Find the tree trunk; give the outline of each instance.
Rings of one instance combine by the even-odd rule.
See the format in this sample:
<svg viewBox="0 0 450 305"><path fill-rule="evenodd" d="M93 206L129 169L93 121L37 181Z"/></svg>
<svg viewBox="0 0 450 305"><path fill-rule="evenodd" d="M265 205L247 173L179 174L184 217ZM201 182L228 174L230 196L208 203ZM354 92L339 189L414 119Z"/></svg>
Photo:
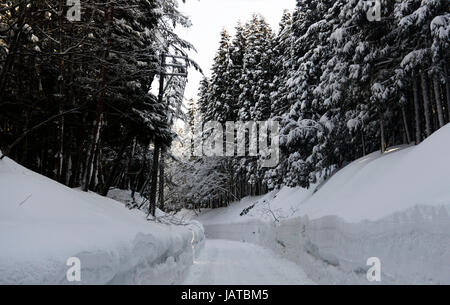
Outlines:
<svg viewBox="0 0 450 305"><path fill-rule="evenodd" d="M92 164L93 164L91 177L89 185L89 189L96 191L97 184L98 180L98 170L100 154L100 143L98 143L97 148L95 152L94 159Z"/></svg>
<svg viewBox="0 0 450 305"><path fill-rule="evenodd" d="M137 176L136 177L134 184L132 188L132 194L131 196L133 200L134 203L135 201L135 193L139 185L139 182L143 176L144 170L145 172L146 160L146 151L144 151L143 156L143 161L142 166ZM140 194L141 196L143 195L141 194ZM145 184L145 181L144 182Z"/></svg>
<svg viewBox="0 0 450 305"><path fill-rule="evenodd" d="M364 130L365 129L361 128L361 136L362 146L363 152L363 156L366 156L366 150L365 143Z"/></svg>
<svg viewBox="0 0 450 305"><path fill-rule="evenodd" d="M123 141L122 145L113 163L113 165L101 193L102 196L107 196L108 193L110 188L115 180L117 175L116 174L119 167L125 151L128 145L128 141Z"/></svg>
<svg viewBox="0 0 450 305"><path fill-rule="evenodd" d="M97 117L96 121L94 125L92 140L90 151L87 159L83 180L82 184L83 182L82 190L86 192L89 190L90 181L92 176L92 172L94 159L97 149L99 141L100 133L100 129L102 118L102 107L100 102L97 109Z"/></svg>
<svg viewBox="0 0 450 305"><path fill-rule="evenodd" d="M415 118L416 144L417 146L421 141L421 128L420 111L419 94L417 77L414 73L413 76L413 94L414 104Z"/></svg>
<svg viewBox="0 0 450 305"><path fill-rule="evenodd" d="M411 143L411 138L408 125L406 114L405 108L402 104L401 108L403 120L405 132L406 137L408 145L409 144Z"/></svg>
<svg viewBox="0 0 450 305"><path fill-rule="evenodd" d="M64 128L65 123L64 116L61 116L59 121L58 134L58 147L56 175L56 179L60 182L64 180L62 176L63 172L64 154ZM65 56L61 55L59 70L60 74L58 78L59 92L59 112L61 115L64 111L65 87L64 72L65 66L64 57ZM64 39L63 35L64 23L65 18L63 13L65 4L64 0L60 0L59 7L60 14L59 19L59 50L60 54L63 54L64 48Z"/></svg>
<svg viewBox="0 0 450 305"><path fill-rule="evenodd" d="M448 118L448 122L450 122L450 81L448 72L448 68L446 63L444 63L444 72L445 80L446 94L447 104Z"/></svg>
<svg viewBox="0 0 450 305"><path fill-rule="evenodd" d="M98 192L102 190L104 186L105 182L104 170L102 164L103 154L102 156L102 151L100 148L98 153L97 172L97 176L98 180L95 191Z"/></svg>
<svg viewBox="0 0 450 305"><path fill-rule="evenodd" d="M426 127L426 132L428 138L432 133L431 121L430 114L430 107L429 90L425 72L421 71L421 82L423 98L424 106L424 111Z"/></svg>
<svg viewBox="0 0 450 305"><path fill-rule="evenodd" d="M385 133L384 121L383 114L380 114L380 131L381 147L381 151L383 154L386 150L386 146Z"/></svg>
<svg viewBox="0 0 450 305"><path fill-rule="evenodd" d="M103 115L103 103L106 84L106 69L103 63L101 70L101 81L100 92L98 93L97 104L97 109L96 120L94 126L91 146L90 151L88 158L83 184L83 191L87 192L89 188L92 170L94 155L98 145L100 135L100 131ZM108 38L107 41L107 45L103 55L103 60L106 60L111 44L112 28L114 8L112 2L109 2L109 6L105 15L105 20L107 24L106 34Z"/></svg>
<svg viewBox="0 0 450 305"><path fill-rule="evenodd" d="M445 125L443 108L442 105L441 93L440 86L439 76L438 74L434 74L433 78L434 92L436 102L436 106L438 115L439 124L439 128L441 128Z"/></svg>
<svg viewBox="0 0 450 305"><path fill-rule="evenodd" d="M159 168L159 195L158 197L159 207L162 211L164 208L164 193L165 177L164 179L165 171L165 149L162 149L161 152L161 158Z"/></svg>
<svg viewBox="0 0 450 305"><path fill-rule="evenodd" d="M160 153L161 145L159 140L156 140L155 145L153 157L153 163L151 171L151 181L149 199L149 213L153 216L155 216L156 208L156 204L157 182L158 177L159 161L159 157Z"/></svg>

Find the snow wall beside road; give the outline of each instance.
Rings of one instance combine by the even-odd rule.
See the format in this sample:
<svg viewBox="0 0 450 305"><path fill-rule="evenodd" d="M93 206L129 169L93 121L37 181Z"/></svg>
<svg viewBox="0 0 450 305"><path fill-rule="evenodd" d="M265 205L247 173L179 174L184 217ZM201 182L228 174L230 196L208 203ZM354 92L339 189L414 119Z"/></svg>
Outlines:
<svg viewBox="0 0 450 305"><path fill-rule="evenodd" d="M310 221L306 216L284 220L279 223L270 223L256 220L242 223L230 224L211 224L205 225L206 234L208 238L228 239L254 243L274 250L283 256L300 264L310 278L317 283L330 284L370 284L366 277L367 270L371 267L366 265L368 257L378 257L381 262L381 284L450 284L450 266L448 265L450 257L450 213L448 208L424 206L409 209L376 221L365 221L357 223L348 223L335 216L328 216Z"/></svg>

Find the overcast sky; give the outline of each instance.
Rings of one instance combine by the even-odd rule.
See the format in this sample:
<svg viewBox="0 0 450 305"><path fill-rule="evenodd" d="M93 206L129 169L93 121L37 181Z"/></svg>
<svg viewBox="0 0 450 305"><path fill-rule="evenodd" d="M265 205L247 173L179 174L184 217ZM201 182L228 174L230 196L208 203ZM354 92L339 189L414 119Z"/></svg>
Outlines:
<svg viewBox="0 0 450 305"><path fill-rule="evenodd" d="M205 75L209 76L212 63L219 44L220 37L220 33L224 27L232 34L234 34L234 28L239 20L244 22L250 19L253 13L258 13L264 16L271 25L274 30L278 32L278 25L281 19L284 9L288 9L292 11L295 7L296 0L186 0L185 4L180 1L180 10L191 19L193 26L187 29L178 29L179 35L183 38L194 44L198 52L190 55L203 69ZM197 91L202 75L194 70L190 70L189 79L185 97L188 99L193 98L197 101Z"/></svg>

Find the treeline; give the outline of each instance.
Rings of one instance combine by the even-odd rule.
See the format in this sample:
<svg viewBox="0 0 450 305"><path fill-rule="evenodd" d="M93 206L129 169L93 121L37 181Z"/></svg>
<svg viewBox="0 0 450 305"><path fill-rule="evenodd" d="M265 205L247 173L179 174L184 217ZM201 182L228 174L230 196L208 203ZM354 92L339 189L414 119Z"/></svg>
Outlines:
<svg viewBox="0 0 450 305"><path fill-rule="evenodd" d="M360 157L377 150L384 152L388 147L402 144L419 143L450 121L450 84L449 75L450 17L448 0L381 1L381 20L371 22L367 16L369 1L345 0L298 0L294 14L285 11L278 34L274 33L263 17L255 15L248 23L237 25L235 37L223 32L212 70L212 77L202 80L198 104L199 120L203 122L214 120L222 122L231 121L257 121L273 119L281 123L281 161L275 169L262 169L255 158L195 158L185 163L186 170L178 175L183 184L180 193L184 195L177 200L213 207L221 206L249 194L256 195L284 185L307 187L328 176L335 170ZM190 112L197 111L193 105Z"/></svg>
<svg viewBox="0 0 450 305"><path fill-rule="evenodd" d="M174 33L175 26L189 26L190 21L177 10L177 0L81 0L81 21L70 21L76 7L68 6L66 0L31 1L27 0L13 0L0 2L0 139L1 159L6 155L31 169L67 185L106 194L112 186L146 192L151 174L153 156L151 144L157 142L168 148L175 136L170 126L174 120L169 118L179 116L185 83L182 77L174 76L169 84L166 79L164 98L159 100L151 91L151 85L162 69L161 55L165 53L183 55L192 46Z"/></svg>

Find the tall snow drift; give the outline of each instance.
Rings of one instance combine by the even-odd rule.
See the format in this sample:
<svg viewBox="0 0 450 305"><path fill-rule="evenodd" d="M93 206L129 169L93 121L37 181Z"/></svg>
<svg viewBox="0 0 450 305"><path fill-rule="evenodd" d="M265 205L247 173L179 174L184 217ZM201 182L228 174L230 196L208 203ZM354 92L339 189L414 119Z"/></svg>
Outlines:
<svg viewBox="0 0 450 305"><path fill-rule="evenodd" d="M148 273L145 279L134 276L131 280L129 272L138 265L145 263L149 270L157 264L164 264L171 256L175 262L185 251L192 252L191 242L197 243L203 240L203 227L195 221L186 226L165 225L146 221L146 215L139 211L126 209L122 203L91 193L86 193L68 188L52 180L26 169L8 158L4 158L0 164L0 283L29 283L66 283L67 258L79 255L82 266L82 283L99 284L117 281L122 282L138 282L151 283L154 279Z"/></svg>
<svg viewBox="0 0 450 305"><path fill-rule="evenodd" d="M422 143L417 146L402 148L394 148L384 154L377 152L360 159L352 163L338 172L313 195L299 206L298 215L308 215L311 219L329 215L336 215L349 222L357 222L363 220L376 220L397 212L416 206L450 206L450 123L436 132Z"/></svg>

